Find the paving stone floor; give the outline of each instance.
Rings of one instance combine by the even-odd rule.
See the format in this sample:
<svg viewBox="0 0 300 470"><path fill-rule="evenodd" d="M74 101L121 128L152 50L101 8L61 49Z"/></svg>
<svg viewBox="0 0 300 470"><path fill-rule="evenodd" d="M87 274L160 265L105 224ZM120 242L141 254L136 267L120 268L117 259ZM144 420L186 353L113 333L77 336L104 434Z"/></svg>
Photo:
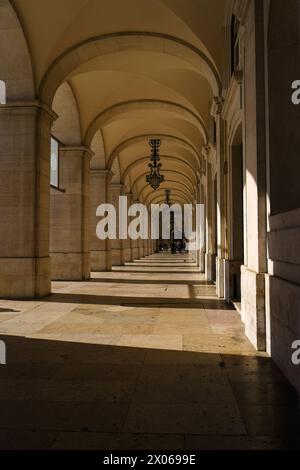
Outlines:
<svg viewBox="0 0 300 470"><path fill-rule="evenodd" d="M187 256L163 254L137 261L108 273L95 273L89 282L53 282L53 295L37 301L0 301L0 338L7 344L7 366L0 366L0 449L103 449L107 450L142 449L146 450L165 449L273 449L300 448L298 396L265 353L257 353L246 338L239 314L226 303L217 299L214 285L207 283Z"/></svg>

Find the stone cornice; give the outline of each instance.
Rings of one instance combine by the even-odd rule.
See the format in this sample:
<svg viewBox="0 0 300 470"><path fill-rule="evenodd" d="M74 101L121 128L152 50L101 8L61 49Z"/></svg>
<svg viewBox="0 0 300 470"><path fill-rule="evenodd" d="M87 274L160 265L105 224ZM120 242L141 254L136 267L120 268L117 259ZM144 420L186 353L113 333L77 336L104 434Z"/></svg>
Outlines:
<svg viewBox="0 0 300 470"><path fill-rule="evenodd" d="M46 112L53 121L55 121L58 117L58 115L46 104L38 100L34 100L32 101L17 101L4 104L0 104L0 113L3 111L19 110L24 109L31 109L33 108L38 110L41 109Z"/></svg>
<svg viewBox="0 0 300 470"><path fill-rule="evenodd" d="M88 158L92 158L94 156L94 152L90 149L88 147L80 146L61 146L60 148L60 152L69 153L67 152L74 153L80 153L80 152L85 155L84 156Z"/></svg>
<svg viewBox="0 0 300 470"><path fill-rule="evenodd" d="M110 170L102 169L90 169L90 174L99 174L108 175L112 175L112 172Z"/></svg>

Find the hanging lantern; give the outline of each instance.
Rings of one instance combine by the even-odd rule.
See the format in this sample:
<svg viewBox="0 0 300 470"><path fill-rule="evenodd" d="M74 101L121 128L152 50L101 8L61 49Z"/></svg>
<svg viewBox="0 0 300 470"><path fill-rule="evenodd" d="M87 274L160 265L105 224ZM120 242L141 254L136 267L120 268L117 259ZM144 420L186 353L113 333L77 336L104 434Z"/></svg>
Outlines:
<svg viewBox="0 0 300 470"><path fill-rule="evenodd" d="M152 150L151 151L151 155L150 159L151 163L149 163L150 173L151 174L147 175L146 180L154 190L157 190L160 186L161 184L164 180L164 176L160 174L161 162L160 164L159 148L162 142L158 139L151 139L149 143Z"/></svg>

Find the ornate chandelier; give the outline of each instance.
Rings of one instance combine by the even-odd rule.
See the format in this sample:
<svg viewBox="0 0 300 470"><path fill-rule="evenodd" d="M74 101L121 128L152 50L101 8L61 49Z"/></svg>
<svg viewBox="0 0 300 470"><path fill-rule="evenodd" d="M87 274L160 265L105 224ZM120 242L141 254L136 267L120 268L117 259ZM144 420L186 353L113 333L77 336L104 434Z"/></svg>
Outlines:
<svg viewBox="0 0 300 470"><path fill-rule="evenodd" d="M147 175L146 180L154 190L157 190L160 186L161 184L164 180L164 176L160 174L161 162L160 164L159 148L162 142L158 139L151 139L149 143L152 150L151 151L151 163L148 165L150 169L151 170L149 175Z"/></svg>

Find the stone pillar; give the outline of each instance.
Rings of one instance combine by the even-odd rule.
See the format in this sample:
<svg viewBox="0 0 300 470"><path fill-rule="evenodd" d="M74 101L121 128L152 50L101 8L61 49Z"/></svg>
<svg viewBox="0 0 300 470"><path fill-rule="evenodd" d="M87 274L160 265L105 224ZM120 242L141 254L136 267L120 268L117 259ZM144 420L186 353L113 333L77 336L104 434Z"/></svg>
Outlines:
<svg viewBox="0 0 300 470"><path fill-rule="evenodd" d="M198 249L197 250L197 268L198 266L200 272L203 273L205 272L205 227L206 226L202 225L198 229L201 243L203 243L203 246ZM200 180L197 184L196 191L196 203L203 205L202 210L204 213L204 189L202 184ZM198 224L204 223L204 220L200 221L199 219Z"/></svg>
<svg viewBox="0 0 300 470"><path fill-rule="evenodd" d="M139 251L138 244L138 240L132 240L132 255L133 261L138 259L139 257Z"/></svg>
<svg viewBox="0 0 300 470"><path fill-rule="evenodd" d="M88 148L82 147L61 147L59 159L60 171L60 185L64 192L53 189L51 189L50 220L50 249L52 276L52 280L65 280L72 281L85 280L90 278L89 220L89 207L90 189L89 185L90 177L90 160L92 153Z"/></svg>
<svg viewBox="0 0 300 470"><path fill-rule="evenodd" d="M116 227L117 225L117 240L110 240L111 254L111 266L121 266L123 263L123 253L122 255L123 240L119 240L119 198L123 193L124 186L121 184L113 184L111 183L109 187L109 202L114 206L116 210L117 222Z"/></svg>
<svg viewBox="0 0 300 470"><path fill-rule="evenodd" d="M50 149L51 127L56 116L50 109L38 102L26 102L22 103L0 105L0 211L1 215L0 234L0 298L30 298L47 296L51 291L51 272L49 252L49 210L50 188Z"/></svg>
<svg viewBox="0 0 300 470"><path fill-rule="evenodd" d="M143 240L144 250L144 257L150 256L149 255L148 240L147 238L147 240Z"/></svg>
<svg viewBox="0 0 300 470"><path fill-rule="evenodd" d="M213 152L212 150L207 153L206 166L207 183L206 188L206 246L205 263L205 267L206 279L210 281L214 281L216 277L216 260L215 243L215 239L216 233L214 225L214 216L213 212L215 208L214 205L214 196L212 174L212 170L211 155Z"/></svg>
<svg viewBox="0 0 300 470"><path fill-rule="evenodd" d="M267 270L266 235L266 152L265 137L266 133L265 124L265 83L264 78L265 72L264 63L263 2L255 0L249 4L245 21L245 54L244 93L243 100L246 119L244 125L245 159L246 172L245 177L246 188L245 193L245 264L242 268L241 279L242 317L245 324L246 334L255 347L260 350L265 350L266 346L265 284L265 278Z"/></svg>
<svg viewBox="0 0 300 470"><path fill-rule="evenodd" d="M132 261L136 260L140 258L140 240L131 240L132 257ZM132 196L131 200L131 204L138 204L141 202L133 198ZM133 217L130 219L132 220L135 218ZM130 224L130 221L129 222Z"/></svg>
<svg viewBox="0 0 300 470"><path fill-rule="evenodd" d="M196 229L196 199L194 199L193 203L192 220L192 226L191 228L194 233L195 233ZM194 262L197 263L198 257L197 249L190 249L189 254L191 255Z"/></svg>
<svg viewBox="0 0 300 470"><path fill-rule="evenodd" d="M219 298L224 298L225 292L225 258L226 246L225 248L226 239L225 226L226 222L225 189L224 191L225 175L225 123L221 116L223 105L223 98L217 96L211 111L216 123L216 153L217 175L217 221L216 225L217 235L216 280L216 291Z"/></svg>
<svg viewBox="0 0 300 470"><path fill-rule="evenodd" d="M91 271L98 272L111 270L111 259L110 240L100 240L96 234L96 229L99 219L96 215L96 212L99 205L104 204L108 202L108 189L112 174L109 170L98 170L94 169L90 171L90 239L91 261Z"/></svg>
<svg viewBox="0 0 300 470"><path fill-rule="evenodd" d="M152 250L151 237L150 239L151 235L149 233L148 243L147 241L148 247L148 256L151 256L152 254Z"/></svg>
<svg viewBox="0 0 300 470"><path fill-rule="evenodd" d="M128 220L127 227L127 239L123 240L122 241L122 264L124 265L128 262L132 262L132 241L128 233L129 222ZM129 209L129 208L132 204L132 194L130 193L126 193L125 195L127 198L127 214Z"/></svg>
<svg viewBox="0 0 300 470"><path fill-rule="evenodd" d="M144 257L144 242L141 238L139 239L138 240L138 258L140 259Z"/></svg>

